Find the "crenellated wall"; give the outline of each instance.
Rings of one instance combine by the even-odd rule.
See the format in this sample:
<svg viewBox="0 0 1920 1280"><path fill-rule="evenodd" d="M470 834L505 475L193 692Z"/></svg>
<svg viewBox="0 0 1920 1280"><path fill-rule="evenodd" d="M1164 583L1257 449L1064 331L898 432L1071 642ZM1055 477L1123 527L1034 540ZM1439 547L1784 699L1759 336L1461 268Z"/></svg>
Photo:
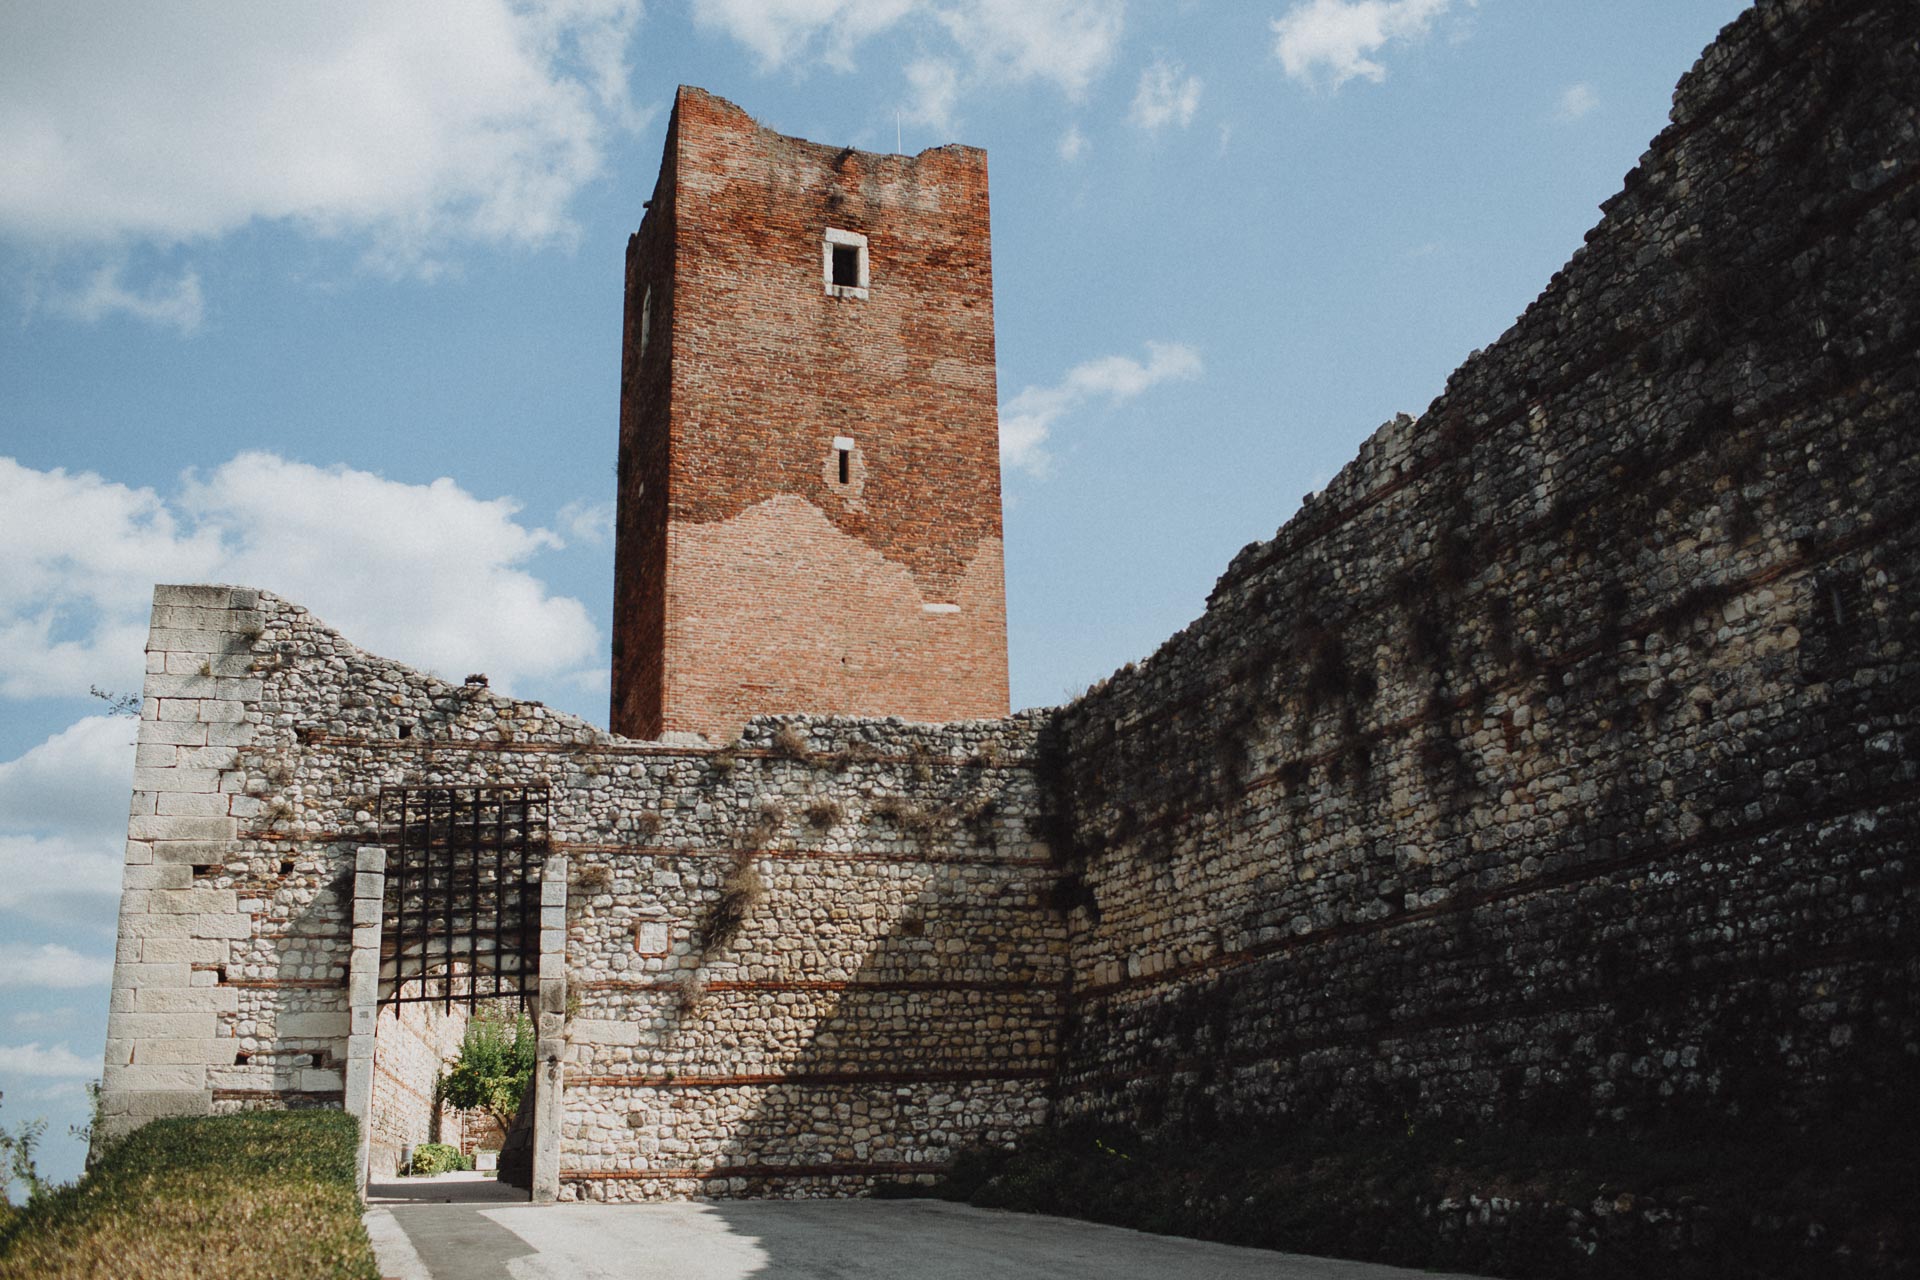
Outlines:
<svg viewBox="0 0 1920 1280"><path fill-rule="evenodd" d="M1150 1126L1244 1115L1394 1124L1415 1115L1645 1123L1670 1112L1807 1117L1898 1098L1920 1052L1915 840L1920 804L1920 560L1916 540L1916 265L1920 263L1920 11L1907 4L1778 1L1744 14L1679 87L1672 118L1572 260L1504 337L1465 363L1423 416L1393 420L1273 538L1237 555L1198 621L1064 712L1059 782L1070 825L1076 1015L1060 1084L1062 1113Z"/></svg>

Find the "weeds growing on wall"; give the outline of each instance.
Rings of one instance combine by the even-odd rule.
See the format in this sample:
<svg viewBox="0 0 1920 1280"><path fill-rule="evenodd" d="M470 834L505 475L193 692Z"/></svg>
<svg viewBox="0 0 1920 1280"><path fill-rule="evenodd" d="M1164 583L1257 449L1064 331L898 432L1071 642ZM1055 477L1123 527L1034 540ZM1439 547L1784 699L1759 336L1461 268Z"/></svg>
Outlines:
<svg viewBox="0 0 1920 1280"><path fill-rule="evenodd" d="M753 851L741 851L735 857L722 881L719 894L710 905L700 923L701 961L705 961L732 943L738 936L755 906L764 898L765 888L763 880L755 864Z"/></svg>

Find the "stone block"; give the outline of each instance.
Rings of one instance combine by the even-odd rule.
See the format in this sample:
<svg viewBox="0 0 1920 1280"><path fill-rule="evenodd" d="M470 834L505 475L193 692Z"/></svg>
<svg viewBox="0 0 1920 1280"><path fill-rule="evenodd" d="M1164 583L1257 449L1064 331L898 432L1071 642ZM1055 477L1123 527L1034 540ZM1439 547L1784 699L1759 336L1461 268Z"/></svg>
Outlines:
<svg viewBox="0 0 1920 1280"><path fill-rule="evenodd" d="M543 929L563 930L566 926L566 908L562 906L542 906L540 914L540 922Z"/></svg>
<svg viewBox="0 0 1920 1280"><path fill-rule="evenodd" d="M167 607L224 608L228 606L233 588L222 585L198 584L181 585L164 584L154 587L153 601L155 610Z"/></svg>
<svg viewBox="0 0 1920 1280"><path fill-rule="evenodd" d="M356 849L356 870L360 872L384 872L386 868L386 850L379 846L362 846Z"/></svg>
<svg viewBox="0 0 1920 1280"><path fill-rule="evenodd" d="M132 991L134 1010L138 1012L236 1012L239 1007L239 989L225 986L200 986L181 989L149 987L138 988Z"/></svg>
<svg viewBox="0 0 1920 1280"><path fill-rule="evenodd" d="M375 1034L377 1023L377 1010L370 1006L353 1008L350 1012L350 1038L356 1041L364 1039L371 1043L371 1037Z"/></svg>
<svg viewBox="0 0 1920 1280"><path fill-rule="evenodd" d="M217 1017L213 1012L125 1013L114 1015L110 1029L116 1037L144 1040L164 1040L213 1039L216 1033Z"/></svg>
<svg viewBox="0 0 1920 1280"><path fill-rule="evenodd" d="M237 894L235 890L201 886L182 889L153 891L150 896L149 910L158 913L185 914L228 914L237 911Z"/></svg>
<svg viewBox="0 0 1920 1280"><path fill-rule="evenodd" d="M207 1067L203 1064L151 1065L137 1063L125 1066L111 1065L104 1067L101 1082L101 1089L120 1092L135 1091L160 1091L193 1092L207 1088Z"/></svg>
<svg viewBox="0 0 1920 1280"><path fill-rule="evenodd" d="M384 874L376 872L355 872L354 895L356 899L383 899L386 883Z"/></svg>
<svg viewBox="0 0 1920 1280"><path fill-rule="evenodd" d="M139 768L174 768L178 762L179 748L170 744L149 744L143 743L135 747L135 765Z"/></svg>
<svg viewBox="0 0 1920 1280"><path fill-rule="evenodd" d="M337 1070L319 1069L304 1069L299 1073L298 1086L302 1091L317 1092L335 1092L344 1090L345 1082L343 1074Z"/></svg>
<svg viewBox="0 0 1920 1280"><path fill-rule="evenodd" d="M129 839L178 841L185 840L218 841L232 840L236 832L236 825L230 817L175 815L157 815L129 819ZM187 772L176 770L167 772Z"/></svg>
<svg viewBox="0 0 1920 1280"><path fill-rule="evenodd" d="M147 699L143 705L143 710L147 707L153 708L154 712L153 718L162 722L199 722L199 699Z"/></svg>
<svg viewBox="0 0 1920 1280"><path fill-rule="evenodd" d="M252 937L255 923L250 915L236 914L213 914L180 917L192 922L189 936L204 939L240 939Z"/></svg>
<svg viewBox="0 0 1920 1280"><path fill-rule="evenodd" d="M361 1059L372 1060L375 1052L375 1042L373 1034L357 1034L350 1037L348 1048L348 1059L350 1064L353 1060Z"/></svg>
<svg viewBox="0 0 1920 1280"><path fill-rule="evenodd" d="M124 863L128 866L148 865L154 862L153 848L150 843L129 840L124 847Z"/></svg>
<svg viewBox="0 0 1920 1280"><path fill-rule="evenodd" d="M154 797L157 801L155 811L157 816L211 817L225 817L229 816L228 797L220 793L183 792L161 791Z"/></svg>
<svg viewBox="0 0 1920 1280"><path fill-rule="evenodd" d="M120 1095L125 1101L129 1115L142 1120L178 1116L207 1115L212 1113L212 1094L209 1089L167 1091L128 1091Z"/></svg>
<svg viewBox="0 0 1920 1280"><path fill-rule="evenodd" d="M238 722L209 724L205 725L208 745L222 745L245 746L253 741L255 727L251 722Z"/></svg>
<svg viewBox="0 0 1920 1280"><path fill-rule="evenodd" d="M564 954L565 940L566 935L564 929L548 928L542 928L540 932L540 949L544 955L560 956Z"/></svg>
<svg viewBox="0 0 1920 1280"><path fill-rule="evenodd" d="M122 913L119 920L118 931L120 936L147 939L162 938L185 939L193 936L191 926L193 917L152 915L130 915Z"/></svg>
<svg viewBox="0 0 1920 1280"><path fill-rule="evenodd" d="M378 1001L378 973L369 967L364 972L355 972L349 981L349 1001L356 1006L372 1006Z"/></svg>
<svg viewBox="0 0 1920 1280"><path fill-rule="evenodd" d="M173 988L184 989L190 986L191 968L189 962L148 962L142 961L115 964L113 983L116 988Z"/></svg>
<svg viewBox="0 0 1920 1280"><path fill-rule="evenodd" d="M156 605L150 625L165 629L192 629L224 632L233 628L233 618L224 598L216 605L188 605L180 604Z"/></svg>
<svg viewBox="0 0 1920 1280"><path fill-rule="evenodd" d="M225 651L231 637L226 632L194 628L155 627L150 630L147 647L150 652L155 649L178 653L212 654Z"/></svg>
<svg viewBox="0 0 1920 1280"><path fill-rule="evenodd" d="M146 678L144 692L150 697L199 699L214 696L216 681L210 676L203 676L196 673L182 674L164 674L149 674Z"/></svg>
<svg viewBox="0 0 1920 1280"><path fill-rule="evenodd" d="M610 1046L637 1046L640 1041L640 1027L638 1023L626 1021L598 1020L575 1018L571 1024L573 1040L577 1043Z"/></svg>
<svg viewBox="0 0 1920 1280"><path fill-rule="evenodd" d="M197 707L194 712L196 718L185 720L143 722L139 732L140 744L169 745L195 747L207 744L208 726L197 720Z"/></svg>
<svg viewBox="0 0 1920 1280"><path fill-rule="evenodd" d="M179 863L195 865L220 864L226 862L232 851L230 843L226 841L200 840L156 840L151 845L153 861L160 863Z"/></svg>
<svg viewBox="0 0 1920 1280"><path fill-rule="evenodd" d="M350 1032L350 1018L347 1011L333 1012L283 1013L274 1018L274 1034L280 1038L319 1039L345 1038Z"/></svg>
<svg viewBox="0 0 1920 1280"><path fill-rule="evenodd" d="M199 748L181 749L176 767L214 770L222 773L235 769L238 764L238 749L232 746L210 745Z"/></svg>
<svg viewBox="0 0 1920 1280"><path fill-rule="evenodd" d="M352 923L356 926L379 925L382 914L382 902L377 896L355 897L353 904Z"/></svg>
<svg viewBox="0 0 1920 1280"><path fill-rule="evenodd" d="M139 939L142 961L148 963L184 962L190 964L213 964L224 963L229 959L230 941L223 939L210 939L158 937Z"/></svg>
<svg viewBox="0 0 1920 1280"><path fill-rule="evenodd" d="M218 701L208 700L200 703L198 719L210 723L232 723L244 721L246 717L246 705L239 702Z"/></svg>

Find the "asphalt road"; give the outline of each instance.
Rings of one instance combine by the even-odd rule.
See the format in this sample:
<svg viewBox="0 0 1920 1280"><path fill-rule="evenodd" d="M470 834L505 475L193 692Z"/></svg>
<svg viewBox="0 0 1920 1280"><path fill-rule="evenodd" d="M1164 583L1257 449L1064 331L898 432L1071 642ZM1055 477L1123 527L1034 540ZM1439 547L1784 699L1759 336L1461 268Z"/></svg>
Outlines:
<svg viewBox="0 0 1920 1280"><path fill-rule="evenodd" d="M1468 1280L1369 1264L1307 1257L1159 1236L1065 1219L990 1211L936 1201L749 1201L619 1205L567 1204L535 1207L467 1174L464 1182L421 1179L373 1187L367 1217L384 1277L401 1280L895 1280L1356 1280Z"/></svg>

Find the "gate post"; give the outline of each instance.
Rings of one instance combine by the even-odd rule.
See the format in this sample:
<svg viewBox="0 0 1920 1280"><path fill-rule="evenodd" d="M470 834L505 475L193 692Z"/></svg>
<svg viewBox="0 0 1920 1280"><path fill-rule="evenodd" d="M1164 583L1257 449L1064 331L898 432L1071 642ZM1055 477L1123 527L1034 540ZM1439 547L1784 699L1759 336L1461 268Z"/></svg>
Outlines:
<svg viewBox="0 0 1920 1280"><path fill-rule="evenodd" d="M568 1000L565 951L567 928L568 859L562 854L546 858L542 871L538 984L537 1047L532 1199L538 1203L553 1203L561 1190L559 1164L564 1110L564 1057L567 1045L564 1036Z"/></svg>
<svg viewBox="0 0 1920 1280"><path fill-rule="evenodd" d="M363 1200L368 1186L373 1076L386 854L381 847L362 847L357 850L352 909L352 941L349 965L349 1001L350 1015L344 1104L345 1110L359 1120L356 1160L356 1187Z"/></svg>

